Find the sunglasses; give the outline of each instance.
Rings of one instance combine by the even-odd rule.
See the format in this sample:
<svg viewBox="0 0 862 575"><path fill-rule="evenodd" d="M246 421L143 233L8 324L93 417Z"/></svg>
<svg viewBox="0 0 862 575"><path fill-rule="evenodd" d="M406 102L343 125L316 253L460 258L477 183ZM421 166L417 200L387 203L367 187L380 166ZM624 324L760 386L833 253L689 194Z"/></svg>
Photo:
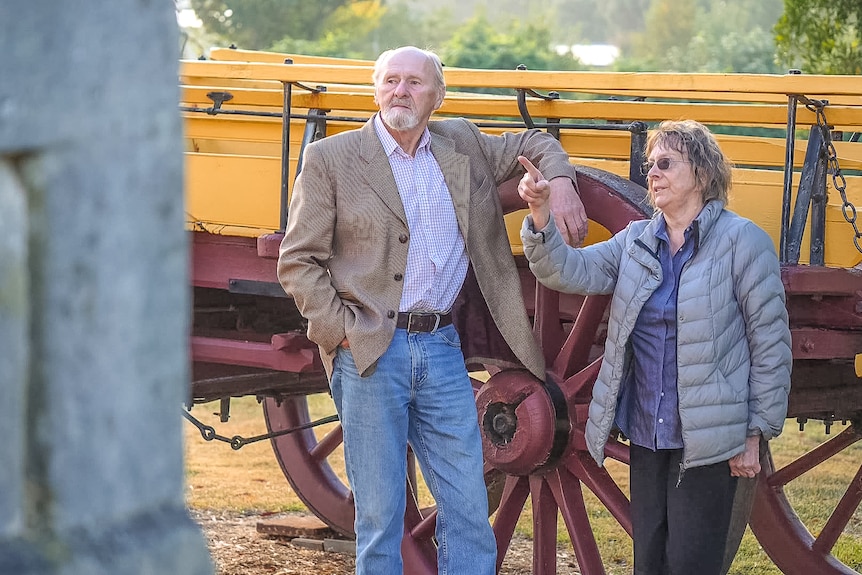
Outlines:
<svg viewBox="0 0 862 575"><path fill-rule="evenodd" d="M690 161L684 160L677 160L665 157L664 157L654 161L649 161L642 163L641 170L642 175L647 175L654 165L658 167L659 170L664 171L669 170L671 163L690 163Z"/></svg>

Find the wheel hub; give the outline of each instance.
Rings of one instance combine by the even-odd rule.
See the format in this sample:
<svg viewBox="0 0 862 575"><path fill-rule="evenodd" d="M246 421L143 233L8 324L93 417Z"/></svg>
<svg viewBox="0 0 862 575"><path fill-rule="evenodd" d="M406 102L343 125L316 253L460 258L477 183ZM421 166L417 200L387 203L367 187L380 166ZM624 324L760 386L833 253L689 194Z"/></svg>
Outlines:
<svg viewBox="0 0 862 575"><path fill-rule="evenodd" d="M526 370L504 370L491 377L478 393L476 399L481 425L484 454L487 462L499 469L513 475L527 475L540 468L552 465L561 452L568 437L568 423L565 419L565 401L554 401L547 387ZM561 430L560 418L565 420ZM561 396L559 389L555 387L557 394Z"/></svg>

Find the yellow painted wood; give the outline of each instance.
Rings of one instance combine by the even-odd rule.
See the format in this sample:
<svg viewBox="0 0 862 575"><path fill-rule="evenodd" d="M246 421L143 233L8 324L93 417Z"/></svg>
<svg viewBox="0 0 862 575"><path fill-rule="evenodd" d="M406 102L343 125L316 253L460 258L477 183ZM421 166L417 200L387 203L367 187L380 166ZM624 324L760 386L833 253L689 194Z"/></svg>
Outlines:
<svg viewBox="0 0 862 575"><path fill-rule="evenodd" d="M326 91L315 93L298 86L292 91L292 114L306 114L310 108L327 110L327 134L358 128L362 124L338 118L367 119L377 108L372 96L370 62L296 57L295 64L282 65L284 54L214 51L212 62L182 62L180 71L181 107L202 109L210 107L209 91L229 91L235 97L223 105L224 109L272 113L272 118L184 111L182 115L186 132L188 228L253 237L277 228L280 197L283 81L300 82L309 87L325 85ZM597 95L617 94L624 100L590 99L542 100L530 97L526 103L537 124L548 118L560 118L566 124L645 121L650 124L664 119L692 118L714 127L731 126L774 127L773 136L724 135L721 129L715 130L721 147L735 164L730 208L753 220L770 234L777 247L780 226L788 92L829 99L825 116L838 131L862 131L862 78L814 76L485 71L445 69L449 87L520 87ZM573 163L595 167L628 177L631 135L626 131L562 128L561 140ZM481 124L488 134L519 128L520 116L514 96L493 96L451 90L437 116L465 116ZM840 197L829 180L825 256L828 266L847 267L858 265L862 259L853 244L853 230L842 215ZM847 177L847 193L850 201L862 209L862 142L835 142L839 162ZM814 113L800 105L794 165L794 195L805 153L807 130L815 120ZM289 187L297 166L306 121L294 118L290 129ZM522 214L507 216L513 250L519 252L518 230ZM661 102L623 101L635 95L669 98ZM607 232L595 225L589 241L601 240ZM806 233L802 245L803 263L809 240Z"/></svg>
<svg viewBox="0 0 862 575"><path fill-rule="evenodd" d="M304 55L292 53L285 53L224 48L211 48L209 56L211 60L224 61L257 62L283 64L286 58L292 59L295 64L329 64L373 66L374 62L369 60Z"/></svg>
<svg viewBox="0 0 862 575"><path fill-rule="evenodd" d="M862 76L840 75L828 76L745 74L618 73L606 72L510 71L445 68L444 73L448 87L494 88L530 88L536 90L555 90L560 92L589 93L599 90L656 91L671 93L784 94L803 94L809 97L823 97L827 95L844 95L862 99ZM222 62L185 60L180 62L180 75L187 76L312 83L369 84L372 72L371 66L299 64L287 65L253 62Z"/></svg>
<svg viewBox="0 0 862 575"><path fill-rule="evenodd" d="M626 122L638 121L655 122L667 119L694 119L706 124L775 127L785 127L787 122L787 105L747 104L672 102L633 102L606 100L560 100L546 101L530 98L528 102L528 109L535 122L541 122L548 118L560 118L570 122L590 120L598 118ZM520 113L513 97L478 97L450 91L437 115L476 116L510 118L520 121ZM332 110L375 112L377 107L370 92L325 92L317 94L299 91L293 93L292 107ZM235 97L222 105L226 109L250 109L280 113L284 97L282 90L235 87L227 90ZM830 106L826 108L827 119L836 129L851 131L862 130L862 106ZM181 105L209 108L213 102L205 94L226 89L221 87L185 85L181 87ZM797 113L797 125L801 128L816 123L815 113L801 106Z"/></svg>
<svg viewBox="0 0 862 575"><path fill-rule="evenodd" d="M279 226L280 178L281 163L279 158L186 153L186 205L187 219L208 229L226 225L277 230Z"/></svg>
<svg viewBox="0 0 862 575"><path fill-rule="evenodd" d="M191 148L197 151L214 151L200 143L204 140L214 140L224 143L224 148L219 153L227 153L231 150L241 155L281 155L281 118L269 118L238 116L212 116L201 113L187 112L183 114L187 137L199 143ZM629 158L631 135L623 131L574 130L562 130L561 142L574 159L601 158L624 160ZM719 134L717 138L723 149L733 162L741 166L783 167L785 160L785 143L783 138L751 137ZM835 147L843 170L862 170L862 143L836 142ZM294 120L291 129L291 148L298 148L301 144L305 124L304 120ZM330 120L326 123L328 135L358 127L361 123ZM229 147L230 142L270 142L275 144L266 152L250 150L264 148ZM804 160L806 141L797 140L793 164L800 168ZM486 128L487 133L503 133L504 128Z"/></svg>
<svg viewBox="0 0 862 575"><path fill-rule="evenodd" d="M331 64L338 65L373 66L373 61L367 60L312 56L298 54L219 48L213 48L210 54L210 59L218 61L251 62L283 64L285 58L291 58L295 64ZM696 101L704 89L700 88L688 92L677 90L633 90L629 88L619 88L615 89L595 88L594 94L627 95L631 97L642 97L661 98L674 97ZM743 91L747 94L751 94L750 101L756 101L786 104L785 92L778 94L771 92L758 93L754 87L745 85L747 80L754 75L727 74L712 76L729 77L736 83L744 84ZM858 92L853 91L848 99L841 97L830 100L833 105L859 105ZM715 91L712 99L718 100L733 99L733 92ZM565 89L552 85L547 88L562 92L578 92L578 89ZM455 78L455 73L448 73L449 70L460 70L456 68L447 67L447 82L451 83L450 77ZM817 88L813 90L795 92L810 95L817 93ZM784 77L784 75L768 75L768 77ZM468 74L476 72L473 70L467 70ZM813 78L810 76L800 76L804 78ZM554 75L561 72L549 72ZM540 89L536 86L530 86L534 89ZM519 70L514 74L522 74Z"/></svg>
<svg viewBox="0 0 862 575"><path fill-rule="evenodd" d="M862 377L862 354L857 354L855 357L855 369L857 377Z"/></svg>

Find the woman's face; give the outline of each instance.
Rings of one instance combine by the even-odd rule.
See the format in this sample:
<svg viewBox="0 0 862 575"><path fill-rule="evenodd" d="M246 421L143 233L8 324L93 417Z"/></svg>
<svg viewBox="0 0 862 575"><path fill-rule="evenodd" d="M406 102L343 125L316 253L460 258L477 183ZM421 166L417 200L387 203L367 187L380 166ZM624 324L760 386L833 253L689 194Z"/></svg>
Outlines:
<svg viewBox="0 0 862 575"><path fill-rule="evenodd" d="M650 152L647 163L649 167L647 175L649 192L654 206L665 213L673 213L695 203L702 203L701 194L695 178L693 166L686 156L675 150L658 144Z"/></svg>

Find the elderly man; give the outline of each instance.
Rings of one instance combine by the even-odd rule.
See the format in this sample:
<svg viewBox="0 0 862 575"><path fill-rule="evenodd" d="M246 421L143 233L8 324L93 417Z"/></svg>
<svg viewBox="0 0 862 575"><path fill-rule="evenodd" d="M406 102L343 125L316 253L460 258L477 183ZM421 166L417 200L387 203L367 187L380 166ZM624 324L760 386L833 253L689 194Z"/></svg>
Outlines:
<svg viewBox="0 0 862 575"><path fill-rule="evenodd" d="M347 473L356 505L356 574L385 575L402 573L400 549L405 505L406 453L409 442L438 508L436 531L439 574L492 575L496 568L496 544L489 524L479 426L473 392L451 311L471 265L494 322L514 356L538 378L544 379L544 357L532 336L505 227L497 184L524 173L517 156L529 157L546 176L559 225L576 244L586 235L586 216L574 185L574 171L563 148L551 135L534 130L491 137L464 119L428 121L443 101L446 89L440 60L435 54L411 46L384 52L374 65L373 80L378 112L359 130L331 136L308 146L293 193L286 233L280 251L277 276L308 322L308 337L319 345L343 431Z"/></svg>

